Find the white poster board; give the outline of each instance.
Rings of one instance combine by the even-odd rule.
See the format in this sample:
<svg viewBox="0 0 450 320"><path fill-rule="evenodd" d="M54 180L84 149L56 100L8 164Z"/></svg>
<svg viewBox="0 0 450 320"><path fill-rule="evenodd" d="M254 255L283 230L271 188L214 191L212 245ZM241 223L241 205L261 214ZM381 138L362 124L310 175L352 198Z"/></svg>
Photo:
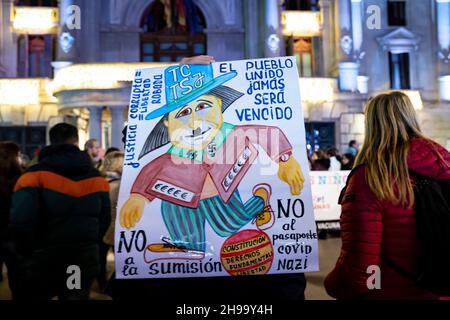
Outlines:
<svg viewBox="0 0 450 320"><path fill-rule="evenodd" d="M125 162L118 204L115 241L116 277L122 278L197 277L286 273L298 273L318 270L317 232L314 219L305 142L305 136L296 64L293 56L279 58L235 61L202 65L177 65L166 68L149 68L136 71L131 94L125 153Z"/></svg>
<svg viewBox="0 0 450 320"><path fill-rule="evenodd" d="M318 229L339 229L339 223L341 211L341 207L338 203L339 196L346 183L350 171L311 171L310 175L315 219L318 224Z"/></svg>

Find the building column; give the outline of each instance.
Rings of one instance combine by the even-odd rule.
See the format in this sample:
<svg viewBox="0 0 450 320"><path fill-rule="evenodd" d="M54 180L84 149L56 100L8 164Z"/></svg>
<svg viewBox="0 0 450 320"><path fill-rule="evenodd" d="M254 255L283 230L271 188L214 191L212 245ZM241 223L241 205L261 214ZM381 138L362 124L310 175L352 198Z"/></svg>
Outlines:
<svg viewBox="0 0 450 320"><path fill-rule="evenodd" d="M207 48L207 54L214 56L216 61L237 60L244 59L245 53L242 49L245 45L245 31L241 28L237 28L233 27L228 29L219 28L215 29L205 29L204 32L206 36Z"/></svg>
<svg viewBox="0 0 450 320"><path fill-rule="evenodd" d="M89 110L90 113L89 118L89 138L92 139L96 139L102 146L102 107L90 107Z"/></svg>
<svg viewBox="0 0 450 320"><path fill-rule="evenodd" d="M265 57L277 57L285 54L285 45L281 30L281 15L280 8L278 0L265 0L265 24L264 47L264 53Z"/></svg>
<svg viewBox="0 0 450 320"><path fill-rule="evenodd" d="M115 147L121 149L123 149L122 135L122 131L123 131L125 121L124 114L125 107L112 107L111 109L110 107L111 113L111 147Z"/></svg>
<svg viewBox="0 0 450 320"><path fill-rule="evenodd" d="M15 34L11 32L11 14L14 0L4 0L0 2L0 49L0 77L6 77L11 78L17 76L17 38Z"/></svg>
<svg viewBox="0 0 450 320"><path fill-rule="evenodd" d="M353 55L354 42L352 28L352 13L350 0L339 0L338 7L339 5L339 44L340 48L339 79L339 86L341 91L345 91L356 92L357 90L358 63L353 60Z"/></svg>
<svg viewBox="0 0 450 320"><path fill-rule="evenodd" d="M352 27L353 43L353 53L354 59L359 59L359 55L361 51L363 40L363 28L362 24L363 20L362 11L362 0L351 0Z"/></svg>
<svg viewBox="0 0 450 320"><path fill-rule="evenodd" d="M351 13L350 0L339 0L338 4L339 20L339 39L340 55L339 57L340 61L351 61L352 59L351 53L352 55L353 41L352 36Z"/></svg>
<svg viewBox="0 0 450 320"><path fill-rule="evenodd" d="M81 62L85 63L89 63L98 62L100 59L100 52L101 54L100 45L100 21L99 17L103 14L100 7L101 1L83 0L77 0L82 2L82 27L80 31L80 43L83 50L79 53L81 58Z"/></svg>
<svg viewBox="0 0 450 320"><path fill-rule="evenodd" d="M258 5L257 0L248 0L243 3L245 17L244 21L245 27L245 56L250 59L257 58L262 56L259 40L261 37L261 32L258 21L259 15L261 11L260 7Z"/></svg>
<svg viewBox="0 0 450 320"><path fill-rule="evenodd" d="M437 36L439 47L438 51L439 62L438 66L439 70L439 84L440 98L446 101L450 101L450 0L436 0L437 6Z"/></svg>
<svg viewBox="0 0 450 320"><path fill-rule="evenodd" d="M439 47L440 53L442 58L448 58L450 43L450 0L436 0L437 4L437 27Z"/></svg>
<svg viewBox="0 0 450 320"><path fill-rule="evenodd" d="M333 67L333 60L335 49L334 51L333 43L332 34L334 26L332 26L332 9L330 0L321 0L320 5L321 9L323 29L322 38L323 62L324 76L327 77L331 74Z"/></svg>
<svg viewBox="0 0 450 320"><path fill-rule="evenodd" d="M78 52L77 48L80 40L79 34L79 30L77 29L75 23L79 20L76 20L76 15L80 14L81 16L81 11L77 12L79 3L75 0L60 0L59 4L60 26L58 35L56 61L75 62L77 61Z"/></svg>
<svg viewBox="0 0 450 320"><path fill-rule="evenodd" d="M74 12L69 9L74 8L70 6L77 5L74 0L59 0L59 14L60 20L59 24L60 26L57 38L56 55L56 60L50 63L54 70L54 76L56 77L57 73L62 69L72 64L77 61L78 33L76 29L72 29L72 23L76 22L70 14Z"/></svg>

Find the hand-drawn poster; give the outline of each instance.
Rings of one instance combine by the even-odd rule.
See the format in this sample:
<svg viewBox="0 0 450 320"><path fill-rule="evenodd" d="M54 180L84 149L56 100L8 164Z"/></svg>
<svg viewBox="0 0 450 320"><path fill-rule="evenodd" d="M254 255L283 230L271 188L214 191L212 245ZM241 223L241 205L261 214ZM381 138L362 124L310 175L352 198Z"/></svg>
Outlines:
<svg viewBox="0 0 450 320"><path fill-rule="evenodd" d="M235 61L205 65L175 65L165 68L149 68L136 71L131 94L123 176L120 189L115 243L116 257L116 273L118 278L191 277L287 273L297 273L318 270L317 235L314 218L306 155L305 136L296 63L293 57Z"/></svg>

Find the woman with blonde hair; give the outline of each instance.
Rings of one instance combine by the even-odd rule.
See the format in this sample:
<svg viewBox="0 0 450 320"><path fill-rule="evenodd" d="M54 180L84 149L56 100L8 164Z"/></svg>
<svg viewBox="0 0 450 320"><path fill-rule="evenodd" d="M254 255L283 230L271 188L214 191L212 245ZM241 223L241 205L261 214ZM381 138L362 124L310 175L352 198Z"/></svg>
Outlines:
<svg viewBox="0 0 450 320"><path fill-rule="evenodd" d="M103 241L100 245L100 251L101 271L98 280L100 290L105 288L107 280L106 263L107 265L107 255L110 247L114 246L114 236L117 204L124 159L124 153L117 151L113 151L106 154L101 167L100 170L102 174L107 180L109 184L110 190L109 192L111 205L111 223L104 236Z"/></svg>
<svg viewBox="0 0 450 320"><path fill-rule="evenodd" d="M414 109L408 97L400 92L392 92L376 96L367 103L365 113L365 138L363 146L356 159L353 173L342 196L341 232L342 244L341 253L335 267L325 280L325 287L329 295L339 299L438 299L439 297L419 287L414 280L401 274L390 264L385 263L387 259L413 276L418 273L418 239L416 229L414 186L414 178L410 177L409 170L433 180L450 180L450 153L440 145L425 137L419 127ZM380 268L381 288L371 288L373 270L374 266Z"/></svg>

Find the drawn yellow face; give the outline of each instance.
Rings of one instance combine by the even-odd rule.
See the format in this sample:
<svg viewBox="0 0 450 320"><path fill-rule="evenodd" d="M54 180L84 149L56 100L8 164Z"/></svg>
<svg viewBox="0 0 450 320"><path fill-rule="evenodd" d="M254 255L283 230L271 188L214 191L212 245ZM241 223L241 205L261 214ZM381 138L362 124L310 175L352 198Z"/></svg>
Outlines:
<svg viewBox="0 0 450 320"><path fill-rule="evenodd" d="M214 138L222 127L223 120L222 111L222 102L220 98L212 95L204 95L179 109L173 111L168 114L168 119L163 123L168 127L168 131L171 143L176 147L193 150L200 150L206 147Z"/></svg>

